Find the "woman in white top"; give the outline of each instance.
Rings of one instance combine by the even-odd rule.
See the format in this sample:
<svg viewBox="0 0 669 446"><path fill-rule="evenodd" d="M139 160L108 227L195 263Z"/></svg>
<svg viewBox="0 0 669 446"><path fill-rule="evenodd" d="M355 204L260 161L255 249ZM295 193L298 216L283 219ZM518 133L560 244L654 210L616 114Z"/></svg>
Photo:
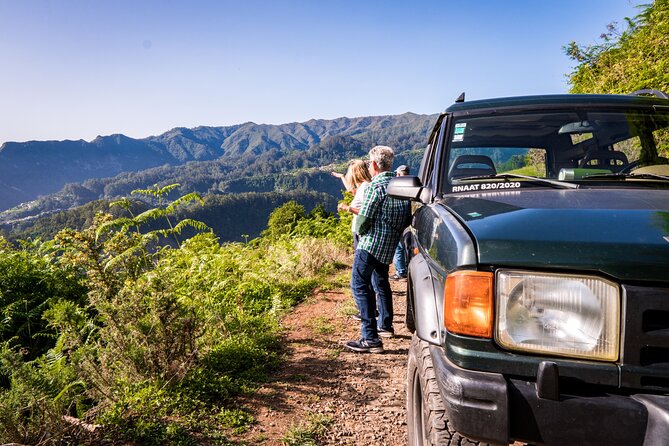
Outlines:
<svg viewBox="0 0 669 446"><path fill-rule="evenodd" d="M366 190L370 184L371 180L371 176L366 162L359 159L349 161L349 166L345 177L342 181L351 185L350 191L355 194L350 206L342 203L337 207L340 210L351 212L353 215L352 227L354 243L354 251L357 247L359 235L354 230L358 212L363 202L364 195Z"/></svg>

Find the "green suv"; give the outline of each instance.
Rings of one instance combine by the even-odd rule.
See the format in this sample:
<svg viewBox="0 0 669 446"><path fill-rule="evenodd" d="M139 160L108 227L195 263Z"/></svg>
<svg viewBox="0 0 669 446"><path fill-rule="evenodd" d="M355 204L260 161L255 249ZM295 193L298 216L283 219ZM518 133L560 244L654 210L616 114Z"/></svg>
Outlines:
<svg viewBox="0 0 669 446"><path fill-rule="evenodd" d="M417 176L393 178L388 188L389 196L413 200L413 222L403 235L408 265L406 325L414 333L408 359L407 398L409 444L414 445L506 444L515 441L554 445L669 445L669 160L669 100L664 93L646 90L628 95L555 95L456 102L439 116L429 141Z"/></svg>

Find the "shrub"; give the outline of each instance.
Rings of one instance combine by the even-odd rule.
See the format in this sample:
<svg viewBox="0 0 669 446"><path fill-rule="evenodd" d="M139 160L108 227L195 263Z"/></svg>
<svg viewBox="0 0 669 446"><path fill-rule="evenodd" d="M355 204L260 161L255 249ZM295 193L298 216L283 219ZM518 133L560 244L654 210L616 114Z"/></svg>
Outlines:
<svg viewBox="0 0 669 446"><path fill-rule="evenodd" d="M51 355L45 355L34 361L25 362L23 356L4 343L0 348L0 371L10 377L9 385L0 390L0 442L5 443L32 444L45 444L56 443L65 437L74 443L87 436L88 432L75 424L69 423L62 416L68 414L79 416L88 408L83 396L84 384L76 378L75 373L62 357Z"/></svg>
<svg viewBox="0 0 669 446"><path fill-rule="evenodd" d="M300 254L299 260L297 266L297 271L306 276L312 276L319 273L332 273L334 268L341 267L349 262L349 255L347 249L341 247L341 244L333 244L329 239L317 238L306 238L297 242L295 248Z"/></svg>
<svg viewBox="0 0 669 446"><path fill-rule="evenodd" d="M0 341L6 341L22 353L26 360L35 359L53 346L57 335L54 330L50 330L42 316L54 303L64 300L81 303L85 300L86 288L70 269L60 269L48 259L49 245L40 242L24 243L22 250L15 250L0 238Z"/></svg>
<svg viewBox="0 0 669 446"><path fill-rule="evenodd" d="M40 332L51 333L51 340L38 351L44 353L28 363L19 353L22 343L35 341L35 331L16 344L5 343L2 372L7 374L6 388L0 395L0 420L6 427L0 439L28 443L49 431L49 443L66 442L76 437L75 424L63 422L63 414L105 425L104 433L144 444L192 444L194 438L209 435L221 438L215 426L223 424L236 431L253 421L245 412L236 411L235 397L254 389L281 357L279 317L311 293L322 280L322 274L347 261L350 232L336 217L318 208L307 217L299 206L290 205L275 214L267 237L250 242L220 245L209 231L181 241L180 230L183 226L201 227L195 222L178 222L169 220L181 198L171 204L161 200L169 188L155 188L140 192L154 196L160 207L138 214L117 218L99 213L91 226L81 231L64 230L53 241L33 251L9 252L25 269L15 268L17 277L41 278L58 297L42 308L39 300L32 304L45 319L31 319L31 328L40 320ZM155 218L167 218L169 229L147 230L146 223ZM160 245L169 238L172 245Z"/></svg>
<svg viewBox="0 0 669 446"><path fill-rule="evenodd" d="M263 237L276 238L285 235L290 235L298 222L306 216L304 207L296 202L292 200L277 208L270 214L267 230L263 232Z"/></svg>

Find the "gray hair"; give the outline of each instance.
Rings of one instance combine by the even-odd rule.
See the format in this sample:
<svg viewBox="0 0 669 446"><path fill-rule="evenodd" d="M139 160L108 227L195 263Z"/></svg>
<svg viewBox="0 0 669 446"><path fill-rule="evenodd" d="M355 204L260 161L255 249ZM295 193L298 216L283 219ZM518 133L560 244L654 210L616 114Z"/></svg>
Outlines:
<svg viewBox="0 0 669 446"><path fill-rule="evenodd" d="M371 161L375 162L380 171L390 171L392 167L394 156L394 152L391 147L378 145L369 150L369 157Z"/></svg>

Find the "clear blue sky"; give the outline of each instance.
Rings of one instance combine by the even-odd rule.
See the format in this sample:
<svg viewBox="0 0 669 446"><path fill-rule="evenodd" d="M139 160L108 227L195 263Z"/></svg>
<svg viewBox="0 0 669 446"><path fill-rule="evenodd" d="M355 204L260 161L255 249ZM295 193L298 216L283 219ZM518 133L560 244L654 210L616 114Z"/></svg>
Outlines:
<svg viewBox="0 0 669 446"><path fill-rule="evenodd" d="M422 1L308 0L283 1L125 0L0 0L0 142L55 139L92 139L99 135L121 133L137 138L160 134L174 127L219 126L250 122L275 124L342 117L399 114L409 111L424 114L437 113L447 107L464 90L468 99L529 94L561 93L569 90L565 77L574 67L561 48L572 40L582 44L597 43L608 23L637 15L639 0L447 0Z"/></svg>

